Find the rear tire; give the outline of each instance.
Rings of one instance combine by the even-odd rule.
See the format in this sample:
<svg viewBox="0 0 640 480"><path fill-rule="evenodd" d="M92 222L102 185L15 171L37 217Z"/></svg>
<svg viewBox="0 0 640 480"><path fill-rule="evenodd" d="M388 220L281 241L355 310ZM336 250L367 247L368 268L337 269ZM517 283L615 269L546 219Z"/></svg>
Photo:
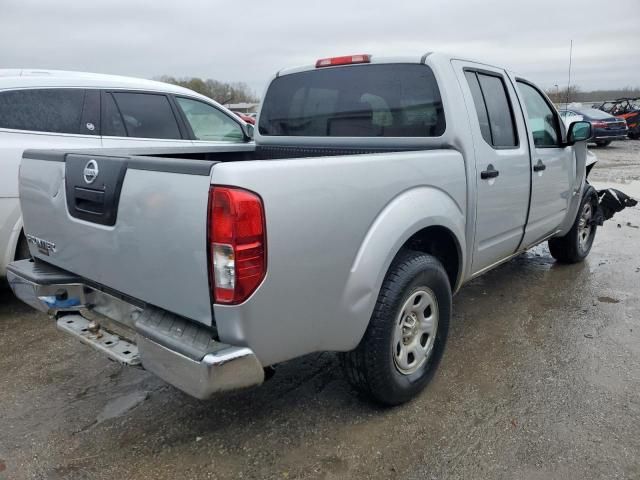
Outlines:
<svg viewBox="0 0 640 480"><path fill-rule="evenodd" d="M355 350L341 354L343 368L350 383L363 394L378 403L391 406L406 402L416 396L431 380L441 359L446 344L451 313L451 287L445 270L439 260L427 254L408 250L400 253L391 266L382 285L375 308L364 336Z"/></svg>
<svg viewBox="0 0 640 480"><path fill-rule="evenodd" d="M560 263L566 263L568 264L581 262L586 258L590 251L595 237L597 226L592 222L595 216L598 206L598 200L596 192L590 185L584 193L575 221L571 229L565 236L549 239L548 244L551 255Z"/></svg>
<svg viewBox="0 0 640 480"><path fill-rule="evenodd" d="M597 141L596 144L599 147L605 147L611 144L611 141L609 140L605 141Z"/></svg>

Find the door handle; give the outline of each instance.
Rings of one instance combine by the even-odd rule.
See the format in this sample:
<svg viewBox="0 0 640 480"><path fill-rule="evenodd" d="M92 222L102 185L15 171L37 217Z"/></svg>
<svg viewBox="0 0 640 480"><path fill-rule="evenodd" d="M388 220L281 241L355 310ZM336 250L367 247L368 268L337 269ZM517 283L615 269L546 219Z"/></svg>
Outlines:
<svg viewBox="0 0 640 480"><path fill-rule="evenodd" d="M487 170L483 171L481 171L481 179L488 179L495 178L499 176L499 171L495 169L493 165L491 164L490 164L487 166Z"/></svg>
<svg viewBox="0 0 640 480"><path fill-rule="evenodd" d="M534 165L533 170L535 172L544 171L546 168L546 166L539 158L538 161L536 165Z"/></svg>

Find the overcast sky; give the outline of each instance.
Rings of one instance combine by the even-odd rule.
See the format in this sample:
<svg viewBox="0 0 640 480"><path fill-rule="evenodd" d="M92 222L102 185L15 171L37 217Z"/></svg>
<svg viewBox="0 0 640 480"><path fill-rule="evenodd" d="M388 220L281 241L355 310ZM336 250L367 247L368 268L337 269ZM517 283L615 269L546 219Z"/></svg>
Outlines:
<svg viewBox="0 0 640 480"><path fill-rule="evenodd" d="M387 55L421 54L427 51L445 51L505 66L550 89L555 84L566 86L570 39L574 41L572 82L586 90L640 85L640 0L609 2L601 0L468 0L352 0L269 0L153 0L146 2L131 0L0 0L0 68L54 68L119 74L151 78L162 75L207 77L225 81L244 81L260 95L269 77L280 68L312 63L319 57L356 53Z"/></svg>

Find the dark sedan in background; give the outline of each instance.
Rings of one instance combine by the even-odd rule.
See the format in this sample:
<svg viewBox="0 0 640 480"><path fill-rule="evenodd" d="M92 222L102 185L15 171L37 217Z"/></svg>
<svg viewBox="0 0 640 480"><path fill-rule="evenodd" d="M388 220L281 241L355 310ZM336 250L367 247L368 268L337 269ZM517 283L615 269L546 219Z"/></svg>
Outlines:
<svg viewBox="0 0 640 480"><path fill-rule="evenodd" d="M592 140L599 146L607 146L614 140L619 140L627 138L628 128L625 120L614 116L603 111L593 108L570 108L560 112L560 114L567 125L575 121L583 120L591 122L593 135Z"/></svg>

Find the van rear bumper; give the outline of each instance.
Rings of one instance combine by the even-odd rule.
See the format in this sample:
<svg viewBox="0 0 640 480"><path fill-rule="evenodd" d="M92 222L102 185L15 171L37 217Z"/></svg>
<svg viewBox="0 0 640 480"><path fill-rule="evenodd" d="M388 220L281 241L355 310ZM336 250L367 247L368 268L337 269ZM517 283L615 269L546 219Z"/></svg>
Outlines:
<svg viewBox="0 0 640 480"><path fill-rule="evenodd" d="M79 277L41 261L21 260L10 264L7 269L7 279L16 296L32 307L56 318L59 329L75 337L114 360L130 365L139 365L188 394L200 399L207 399L217 392L259 385L264 381L264 370L253 351L246 347L228 345L215 340L211 330L166 311L140 303L90 284Z"/></svg>

